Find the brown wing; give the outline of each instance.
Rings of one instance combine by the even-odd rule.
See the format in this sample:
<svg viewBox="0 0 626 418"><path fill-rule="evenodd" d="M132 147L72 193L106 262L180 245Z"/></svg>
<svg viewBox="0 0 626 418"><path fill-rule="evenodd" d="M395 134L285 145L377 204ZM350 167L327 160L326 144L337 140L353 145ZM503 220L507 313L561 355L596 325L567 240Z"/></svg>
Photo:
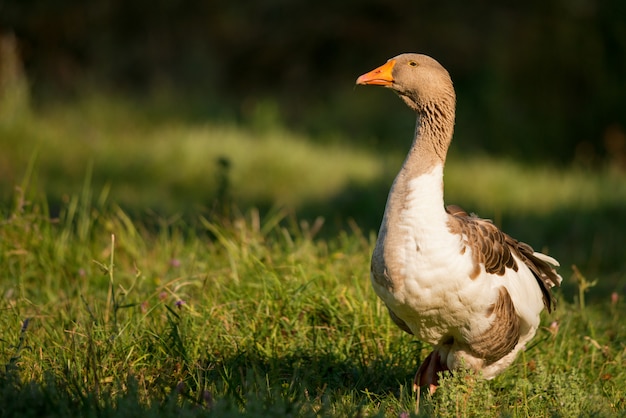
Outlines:
<svg viewBox="0 0 626 418"><path fill-rule="evenodd" d="M536 252L527 244L516 240L498 229L491 221L479 218L473 215L469 215L458 206L450 205L446 209L449 214L448 226L451 232L466 236L465 244L472 249L476 275L472 278L477 277L481 263L488 273L503 275L508 267L517 272L518 266L513 256L515 254L531 271L536 278L542 292L545 306L550 313L554 304L554 299L550 288L561 283L561 278L550 263L544 259L548 257Z"/></svg>
<svg viewBox="0 0 626 418"><path fill-rule="evenodd" d="M501 287L496 301L492 307L492 313L496 317L492 322L491 327L486 330L480 335L475 337L469 342L472 351L479 357L484 358L488 365L500 359L512 351L518 343L520 336L520 319L516 313L514 304L508 292L505 287Z"/></svg>

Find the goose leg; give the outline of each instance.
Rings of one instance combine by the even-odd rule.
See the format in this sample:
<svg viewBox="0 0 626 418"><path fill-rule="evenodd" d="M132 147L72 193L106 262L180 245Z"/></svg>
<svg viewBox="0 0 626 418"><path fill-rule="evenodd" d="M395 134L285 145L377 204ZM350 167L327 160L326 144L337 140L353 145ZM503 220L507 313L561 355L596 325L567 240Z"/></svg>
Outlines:
<svg viewBox="0 0 626 418"><path fill-rule="evenodd" d="M416 394L416 404L415 413L419 414L419 406L421 390L422 386L428 385L429 394L434 394L438 386L439 377L438 373L448 370L447 364L443 362L440 353L436 350L432 351L422 363L418 369L415 376L413 386L413 390Z"/></svg>
<svg viewBox="0 0 626 418"><path fill-rule="evenodd" d="M430 394L434 394L438 385L438 373L449 369L441 364L441 356L436 350L431 352L422 363L416 373L413 386L414 391L418 391L420 387L428 385Z"/></svg>

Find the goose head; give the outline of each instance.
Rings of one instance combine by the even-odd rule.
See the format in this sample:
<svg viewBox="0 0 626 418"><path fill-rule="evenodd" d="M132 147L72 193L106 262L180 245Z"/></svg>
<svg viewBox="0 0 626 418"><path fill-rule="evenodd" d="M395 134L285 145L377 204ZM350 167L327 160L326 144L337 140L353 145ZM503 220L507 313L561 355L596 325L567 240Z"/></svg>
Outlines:
<svg viewBox="0 0 626 418"><path fill-rule="evenodd" d="M359 77L355 83L359 85L376 85L389 88L396 92L410 108L420 113L434 106L439 108L444 107L454 112L455 94L452 81L446 69L434 59L426 55L411 53L405 53L390 59L383 65Z"/></svg>

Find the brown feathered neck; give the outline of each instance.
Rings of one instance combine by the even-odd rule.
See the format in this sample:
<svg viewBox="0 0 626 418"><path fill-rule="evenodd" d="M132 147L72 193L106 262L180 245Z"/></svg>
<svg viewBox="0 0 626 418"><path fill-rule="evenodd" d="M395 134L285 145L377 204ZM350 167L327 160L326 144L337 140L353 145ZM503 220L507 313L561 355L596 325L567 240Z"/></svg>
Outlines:
<svg viewBox="0 0 626 418"><path fill-rule="evenodd" d="M455 119L456 101L456 96L453 84L448 72L436 61L429 57L418 54L404 54L394 59L398 62L394 65L393 72L394 83L390 86L406 104L410 108L417 114L416 126L412 151L416 151L416 156L421 156L422 160L428 160L434 158L443 164L453 136ZM406 65L406 61L418 63L416 67Z"/></svg>
<svg viewBox="0 0 626 418"><path fill-rule="evenodd" d="M417 110L417 116L413 147L420 151L430 151L443 163L446 158L447 152L453 137L455 116L455 104L454 97L449 97L444 100L442 100L421 105Z"/></svg>

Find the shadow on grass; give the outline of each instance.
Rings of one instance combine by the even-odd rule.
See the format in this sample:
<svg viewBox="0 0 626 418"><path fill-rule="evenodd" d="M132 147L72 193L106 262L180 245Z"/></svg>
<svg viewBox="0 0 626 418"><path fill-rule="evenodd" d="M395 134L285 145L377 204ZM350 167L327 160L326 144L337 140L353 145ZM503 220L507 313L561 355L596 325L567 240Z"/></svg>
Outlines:
<svg viewBox="0 0 626 418"><path fill-rule="evenodd" d="M43 382L20 382L16 373L0 373L0 416L39 417L93 416L97 417L142 416L176 417L195 416L285 416L355 415L367 405L393 394L395 399L400 399L412 381L414 362L400 363L391 355L368 360L339 356L332 353L311 353L299 352L283 357L266 357L252 349L244 349L230 357L198 360L194 365L181 365L189 369L186 380L177 382L166 376L157 377L158 381L166 386L157 389L161 394L147 400L137 379L131 375L126 382L113 382L115 389L89 390L77 382L72 383L47 373Z"/></svg>
<svg viewBox="0 0 626 418"><path fill-rule="evenodd" d="M410 386L417 367L418 353L415 353L415 358L404 358L402 362L395 358L400 350L394 350L394 354L369 359L341 356L334 353L297 352L283 357L266 357L252 350L244 350L229 358L221 359L211 362L211 377L217 381L224 377L224 371L229 371L229 379L224 379L231 389L236 391L263 382L260 389L268 380L290 390L303 391L302 395L314 397L324 396L328 393L341 394L353 393L358 394L370 393L379 394L395 393L398 397L401 386ZM416 341L414 346L421 344Z"/></svg>

